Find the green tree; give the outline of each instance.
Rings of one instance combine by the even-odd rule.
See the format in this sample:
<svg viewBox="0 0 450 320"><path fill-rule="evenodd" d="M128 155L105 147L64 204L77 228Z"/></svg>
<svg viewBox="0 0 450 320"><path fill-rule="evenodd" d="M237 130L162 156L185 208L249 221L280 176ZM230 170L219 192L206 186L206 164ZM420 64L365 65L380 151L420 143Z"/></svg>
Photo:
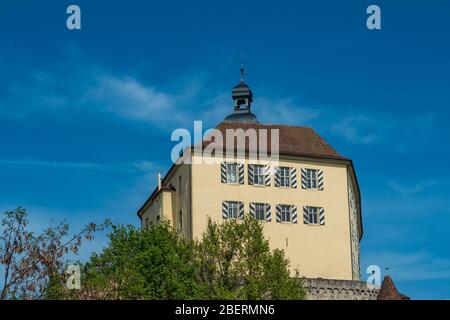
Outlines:
<svg viewBox="0 0 450 320"><path fill-rule="evenodd" d="M240 221L232 220L219 224L209 220L207 228L201 239L194 241L188 240L181 236L167 223L153 225L143 231L130 226L112 225L108 245L98 254L93 254L88 262L82 266L81 290L69 290L60 282L51 291L55 297L66 299L300 299L304 298L304 291L297 273L290 276L289 263L282 250L270 250L268 242L264 237L262 223L247 217Z"/></svg>
<svg viewBox="0 0 450 320"><path fill-rule="evenodd" d="M229 220L219 224L209 220L207 228L201 240L197 244L198 258L201 270L200 275L205 298L218 299L302 299L306 296L297 272L291 276L289 269L289 260L284 256L284 251L277 249L271 251L268 242L264 237L262 224L248 216L243 221Z"/></svg>
<svg viewBox="0 0 450 320"><path fill-rule="evenodd" d="M93 254L88 262L83 266L81 279L82 289L70 291L61 286L60 297L64 298L87 299L194 299L199 297L201 291L198 282L198 266L194 256L194 243L181 238L169 225L162 223L141 231L132 226L112 225L108 236L109 240L108 246L99 254Z"/></svg>

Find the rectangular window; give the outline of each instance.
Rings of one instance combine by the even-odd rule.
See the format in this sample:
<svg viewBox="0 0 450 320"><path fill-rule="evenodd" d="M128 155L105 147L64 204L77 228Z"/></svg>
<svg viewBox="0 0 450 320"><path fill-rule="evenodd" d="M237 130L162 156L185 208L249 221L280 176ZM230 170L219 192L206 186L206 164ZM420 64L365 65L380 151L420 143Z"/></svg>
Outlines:
<svg viewBox="0 0 450 320"><path fill-rule="evenodd" d="M318 207L310 207L312 206L308 207L308 214L309 224L318 224Z"/></svg>
<svg viewBox="0 0 450 320"><path fill-rule="evenodd" d="M238 181L238 167L237 163L227 163L227 182L230 183L237 183Z"/></svg>
<svg viewBox="0 0 450 320"><path fill-rule="evenodd" d="M281 222L290 222L291 220L291 206L289 205L281 205Z"/></svg>
<svg viewBox="0 0 450 320"><path fill-rule="evenodd" d="M228 218L231 219L237 219L238 217L238 202L236 201L229 201L228 204Z"/></svg>
<svg viewBox="0 0 450 320"><path fill-rule="evenodd" d="M265 213L266 205L263 203L256 203L255 206L255 218L256 220L260 220L265 221Z"/></svg>
<svg viewBox="0 0 450 320"><path fill-rule="evenodd" d="M279 167L279 173L280 183L280 187L290 187L290 168L288 167Z"/></svg>
<svg viewBox="0 0 450 320"><path fill-rule="evenodd" d="M258 185L265 185L265 166L263 165L253 165L253 184Z"/></svg>
<svg viewBox="0 0 450 320"><path fill-rule="evenodd" d="M317 189L317 170L315 169L306 169L306 176L307 188L310 189Z"/></svg>

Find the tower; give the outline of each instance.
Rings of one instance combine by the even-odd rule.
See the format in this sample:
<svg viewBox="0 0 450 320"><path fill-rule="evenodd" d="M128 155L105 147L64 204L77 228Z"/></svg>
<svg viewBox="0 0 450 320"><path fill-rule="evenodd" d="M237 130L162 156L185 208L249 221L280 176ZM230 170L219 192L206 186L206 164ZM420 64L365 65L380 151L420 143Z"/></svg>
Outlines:
<svg viewBox="0 0 450 320"><path fill-rule="evenodd" d="M142 228L161 221L168 221L184 236L193 240L201 238L207 226L208 218L219 223L231 219L241 220L246 213L262 223L265 235L271 248L283 249L290 262L291 270L299 269L303 277L353 281L358 281L360 277L359 243L362 237L361 203L358 182L352 161L340 154L311 128L281 124L261 124L251 110L253 99L252 89L244 82L244 70L242 66L240 82L232 88L233 112L214 128L226 139L228 132L245 136L255 131L278 132L278 160L250 157L250 145L244 145L244 154L240 156L237 151L240 146L234 145L236 157L232 159L224 158L226 143L219 144L222 152L206 153L186 152L185 163L174 163L161 182L161 186L153 192L138 212ZM205 140L200 145L205 152L213 141ZM193 145L189 151L195 150Z"/></svg>
<svg viewBox="0 0 450 320"><path fill-rule="evenodd" d="M237 85L233 87L232 92L232 98L234 102L234 108L233 113L229 115L225 118L224 122L229 123L235 122L252 123L259 123L256 117L251 111L251 105L253 101L253 96L252 92L250 88L244 81L244 68L241 64L240 74L241 72L241 77L240 81Z"/></svg>

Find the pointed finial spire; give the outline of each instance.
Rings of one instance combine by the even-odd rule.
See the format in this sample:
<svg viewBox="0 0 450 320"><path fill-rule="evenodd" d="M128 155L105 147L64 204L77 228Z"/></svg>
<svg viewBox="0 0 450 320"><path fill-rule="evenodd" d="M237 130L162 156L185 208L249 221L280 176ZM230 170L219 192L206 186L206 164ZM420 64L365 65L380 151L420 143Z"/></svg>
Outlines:
<svg viewBox="0 0 450 320"><path fill-rule="evenodd" d="M244 64L243 59L244 61L244 55L242 51L241 53L241 69L240 67L241 82L244 82Z"/></svg>
<svg viewBox="0 0 450 320"><path fill-rule="evenodd" d="M386 265L385 270L386 275L389 275L389 266L387 266Z"/></svg>

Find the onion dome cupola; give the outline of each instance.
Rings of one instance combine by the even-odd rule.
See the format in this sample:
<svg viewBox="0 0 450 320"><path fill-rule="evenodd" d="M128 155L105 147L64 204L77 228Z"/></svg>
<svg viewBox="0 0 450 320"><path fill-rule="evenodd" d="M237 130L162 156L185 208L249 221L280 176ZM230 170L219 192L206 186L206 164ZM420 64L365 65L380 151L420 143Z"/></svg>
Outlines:
<svg viewBox="0 0 450 320"><path fill-rule="evenodd" d="M256 117L251 111L251 104L253 100L253 95L251 90L248 85L244 81L244 69L241 65L241 78L240 83L233 87L232 93L232 97L234 102L234 108L233 113L229 115L225 118L224 122L234 122L255 123L259 123Z"/></svg>

